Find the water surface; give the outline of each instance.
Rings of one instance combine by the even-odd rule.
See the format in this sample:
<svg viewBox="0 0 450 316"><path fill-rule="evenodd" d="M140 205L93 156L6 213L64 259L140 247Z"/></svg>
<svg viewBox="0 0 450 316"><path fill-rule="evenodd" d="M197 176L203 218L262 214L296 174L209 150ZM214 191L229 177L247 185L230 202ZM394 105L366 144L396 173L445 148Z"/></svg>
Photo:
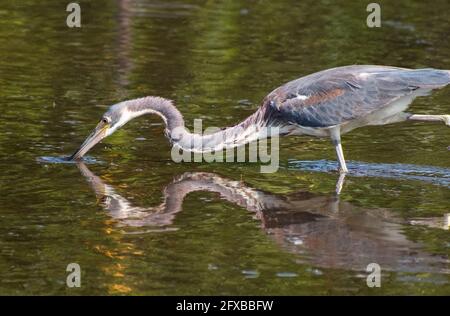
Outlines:
<svg viewBox="0 0 450 316"><path fill-rule="evenodd" d="M232 125L252 113L266 94L282 83L325 68L349 64L386 64L407 67L450 68L448 2L381 1L383 21L381 29L367 29L365 3L330 3L326 1L118 1L82 1L82 28L70 29L65 26L65 4L26 0L3 3L0 12L0 92L2 112L0 118L0 294L265 294L276 295L311 294L450 294L449 277L450 238L447 215L450 211L450 182L449 129L441 124L408 123L358 129L343 137L343 145L350 169L339 198L334 194L337 178L335 155L329 140L306 138L281 139L280 168L276 174L261 174L258 163L172 163L169 145L163 135L163 122L155 116L136 119L90 152L86 163L55 163L70 155L90 132L110 103L151 94L174 99L191 129L195 118L203 118L203 127ZM416 113L450 113L450 87L415 101L411 110ZM66 288L66 266L75 261L82 268L82 287L75 289ZM365 267L374 261L382 267L382 288L367 288Z"/></svg>

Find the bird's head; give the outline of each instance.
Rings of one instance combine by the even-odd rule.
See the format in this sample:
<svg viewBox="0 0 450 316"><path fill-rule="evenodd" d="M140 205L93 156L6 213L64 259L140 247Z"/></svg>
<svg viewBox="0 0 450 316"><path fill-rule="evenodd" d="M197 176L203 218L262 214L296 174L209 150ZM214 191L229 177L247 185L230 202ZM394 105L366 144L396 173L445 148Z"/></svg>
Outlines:
<svg viewBox="0 0 450 316"><path fill-rule="evenodd" d="M113 105L103 114L101 119L92 133L87 138L79 148L68 160L79 160L93 147L103 139L113 134L118 129L124 125L129 121L144 114L156 114L160 116L166 124L166 128L171 131L178 127L184 128L184 121L181 114L172 103L171 100L159 97L149 96L141 98L121 102Z"/></svg>
<svg viewBox="0 0 450 316"><path fill-rule="evenodd" d="M89 150L102 140L107 137L111 135L118 129L125 124L134 117L130 111L129 112L125 103L119 103L112 106L105 112L97 125L90 135L86 139L82 144L76 151L68 160L78 160L82 158Z"/></svg>

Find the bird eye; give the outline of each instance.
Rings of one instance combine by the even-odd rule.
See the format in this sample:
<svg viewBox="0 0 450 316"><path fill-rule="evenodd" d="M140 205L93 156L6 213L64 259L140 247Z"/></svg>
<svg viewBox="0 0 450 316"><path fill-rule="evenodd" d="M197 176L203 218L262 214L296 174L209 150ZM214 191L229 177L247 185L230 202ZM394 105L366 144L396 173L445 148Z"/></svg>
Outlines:
<svg viewBox="0 0 450 316"><path fill-rule="evenodd" d="M102 122L106 124L110 123L110 119L106 117L103 117L102 120Z"/></svg>

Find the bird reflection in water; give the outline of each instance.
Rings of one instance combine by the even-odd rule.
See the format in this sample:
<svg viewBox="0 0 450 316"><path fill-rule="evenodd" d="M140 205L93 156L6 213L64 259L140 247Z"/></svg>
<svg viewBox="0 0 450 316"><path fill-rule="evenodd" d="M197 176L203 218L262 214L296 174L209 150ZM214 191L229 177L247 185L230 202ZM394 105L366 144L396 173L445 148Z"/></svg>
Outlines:
<svg viewBox="0 0 450 316"><path fill-rule="evenodd" d="M406 220L386 209L363 209L341 200L338 195L319 195L308 192L298 192L285 195L275 194L252 188L239 181L230 180L213 173L194 172L181 174L163 189L164 202L158 206L146 208L136 206L115 191L113 187L104 183L102 179L91 172L84 163L77 163L78 167L93 189L98 199L111 217L116 220L121 227L140 227L150 231L158 231L173 230L173 223L176 216L182 210L183 200L190 192L203 191L218 193L222 199L246 209L260 221L262 229L282 247L292 253L299 254L298 263L306 263L325 268L339 268L357 270L364 270L369 263L376 262L385 270L412 272L429 272L450 273L448 267L449 261L446 255L434 255L426 252L422 244L410 240L402 233L406 225L419 225L443 229L449 229L448 214L440 218L425 218Z"/></svg>

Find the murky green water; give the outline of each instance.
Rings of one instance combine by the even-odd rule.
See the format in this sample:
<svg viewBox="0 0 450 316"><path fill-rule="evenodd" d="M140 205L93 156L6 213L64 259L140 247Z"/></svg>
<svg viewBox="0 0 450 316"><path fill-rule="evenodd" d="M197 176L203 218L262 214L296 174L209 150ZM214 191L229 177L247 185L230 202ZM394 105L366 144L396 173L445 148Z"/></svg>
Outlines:
<svg viewBox="0 0 450 316"><path fill-rule="evenodd" d="M408 123L358 129L344 137L344 148L351 170L339 199L334 194L336 179L334 151L328 140L305 138L281 139L280 170L274 174L261 174L256 163L173 163L170 157L170 148L163 135L163 124L156 116L137 119L89 153L92 163L79 165L38 162L37 158L70 155L95 125L108 104L145 95L160 95L175 100L191 129L194 118L202 118L204 127L231 125L251 114L265 95L284 82L321 69L348 64L384 64L408 67L432 67L450 69L448 1L423 2L399 1L381 2L383 23L380 29L366 28L366 3L317 1L81 1L83 27L71 30L65 26L67 1L22 1L3 2L0 6L0 171L0 294L431 294L450 294L449 277L450 236L446 217L450 210L450 130L441 124ZM416 101L411 109L417 113L450 113L450 87ZM382 269L382 288L367 288L365 267L375 261ZM67 264L77 262L82 270L81 288L66 288Z"/></svg>

